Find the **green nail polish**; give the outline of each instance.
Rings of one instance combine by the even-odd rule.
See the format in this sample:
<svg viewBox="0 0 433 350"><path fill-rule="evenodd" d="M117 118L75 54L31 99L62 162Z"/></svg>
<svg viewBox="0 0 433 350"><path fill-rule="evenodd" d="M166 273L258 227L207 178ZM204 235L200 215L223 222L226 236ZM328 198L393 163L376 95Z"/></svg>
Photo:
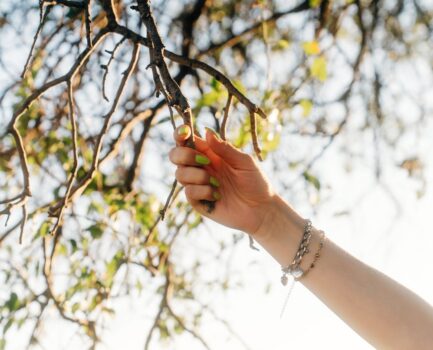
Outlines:
<svg viewBox="0 0 433 350"><path fill-rule="evenodd" d="M212 176L210 176L209 182L211 182L209 183L215 187L219 187L220 185L219 181L214 177Z"/></svg>
<svg viewBox="0 0 433 350"><path fill-rule="evenodd" d="M188 134L188 127L185 125L181 126L178 130L178 134L183 136Z"/></svg>
<svg viewBox="0 0 433 350"><path fill-rule="evenodd" d="M213 129L209 127L205 127L205 129L209 131L219 140L220 140L220 137L217 132Z"/></svg>
<svg viewBox="0 0 433 350"><path fill-rule="evenodd" d="M205 156L199 154L198 153L195 157L196 164L197 163L201 165L206 165L210 164L210 159Z"/></svg>
<svg viewBox="0 0 433 350"><path fill-rule="evenodd" d="M220 200L221 198L221 194L219 192L215 191L212 193L214 199L216 200Z"/></svg>

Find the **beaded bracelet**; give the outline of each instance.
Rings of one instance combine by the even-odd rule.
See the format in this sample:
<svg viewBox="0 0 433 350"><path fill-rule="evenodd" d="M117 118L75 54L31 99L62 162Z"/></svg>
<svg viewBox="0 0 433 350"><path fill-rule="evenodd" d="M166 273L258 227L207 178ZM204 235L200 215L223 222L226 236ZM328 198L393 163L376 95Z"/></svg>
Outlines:
<svg viewBox="0 0 433 350"><path fill-rule="evenodd" d="M320 233L320 237L319 246L314 256L314 258L313 260L307 269L303 272L302 277L305 277L309 271L315 267L317 261L320 257L320 254L325 242L326 238L324 231L320 230L319 233Z"/></svg>

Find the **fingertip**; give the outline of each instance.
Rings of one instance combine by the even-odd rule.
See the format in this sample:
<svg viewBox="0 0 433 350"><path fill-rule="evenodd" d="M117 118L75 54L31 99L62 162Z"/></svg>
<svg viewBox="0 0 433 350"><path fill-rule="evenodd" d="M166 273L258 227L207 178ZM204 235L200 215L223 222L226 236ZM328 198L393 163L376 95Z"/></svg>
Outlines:
<svg viewBox="0 0 433 350"><path fill-rule="evenodd" d="M175 138L176 142L180 142L185 140L189 138L191 133L190 127L188 125L184 124L175 129L174 134L174 140Z"/></svg>
<svg viewBox="0 0 433 350"><path fill-rule="evenodd" d="M206 140L209 142L211 142L211 139L220 142L221 140L219 136L216 131L208 127L205 127L206 131Z"/></svg>

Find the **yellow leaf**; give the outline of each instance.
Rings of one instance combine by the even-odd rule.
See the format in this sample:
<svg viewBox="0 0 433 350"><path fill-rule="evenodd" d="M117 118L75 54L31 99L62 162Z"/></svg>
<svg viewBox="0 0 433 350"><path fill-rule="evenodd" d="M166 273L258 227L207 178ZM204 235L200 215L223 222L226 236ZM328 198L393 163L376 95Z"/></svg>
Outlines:
<svg viewBox="0 0 433 350"><path fill-rule="evenodd" d="M307 41L309 42L304 42L302 45L304 52L308 55L316 55L320 53L320 49L319 45L317 41Z"/></svg>
<svg viewBox="0 0 433 350"><path fill-rule="evenodd" d="M303 109L303 116L306 117L311 113L313 106L312 102L309 100L304 99L300 101L300 104Z"/></svg>
<svg viewBox="0 0 433 350"><path fill-rule="evenodd" d="M289 41L285 40L286 39L282 39L278 41L276 47L279 49L285 49L289 47L290 45Z"/></svg>
<svg viewBox="0 0 433 350"><path fill-rule="evenodd" d="M311 73L312 76L320 80L321 81L325 81L327 77L327 63L325 58L323 57L319 57L315 58L310 69Z"/></svg>
<svg viewBox="0 0 433 350"><path fill-rule="evenodd" d="M311 8L313 8L317 7L321 4L322 0L309 0L309 4Z"/></svg>

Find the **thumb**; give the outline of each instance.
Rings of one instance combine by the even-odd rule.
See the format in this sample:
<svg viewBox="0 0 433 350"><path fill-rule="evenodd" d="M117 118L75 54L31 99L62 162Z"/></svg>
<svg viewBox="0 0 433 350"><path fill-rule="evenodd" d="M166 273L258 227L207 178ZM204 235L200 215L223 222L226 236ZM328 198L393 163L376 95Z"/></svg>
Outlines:
<svg viewBox="0 0 433 350"><path fill-rule="evenodd" d="M179 146L184 146L187 140L190 136L191 131L188 125L184 124L175 129L173 133L173 137L176 142L176 145Z"/></svg>
<svg viewBox="0 0 433 350"><path fill-rule="evenodd" d="M250 169L255 168L255 163L253 158L247 154L241 151L232 145L228 142L220 139L216 132L209 128L206 128L206 140L210 148L214 153L220 157L227 163L234 168L241 169Z"/></svg>

